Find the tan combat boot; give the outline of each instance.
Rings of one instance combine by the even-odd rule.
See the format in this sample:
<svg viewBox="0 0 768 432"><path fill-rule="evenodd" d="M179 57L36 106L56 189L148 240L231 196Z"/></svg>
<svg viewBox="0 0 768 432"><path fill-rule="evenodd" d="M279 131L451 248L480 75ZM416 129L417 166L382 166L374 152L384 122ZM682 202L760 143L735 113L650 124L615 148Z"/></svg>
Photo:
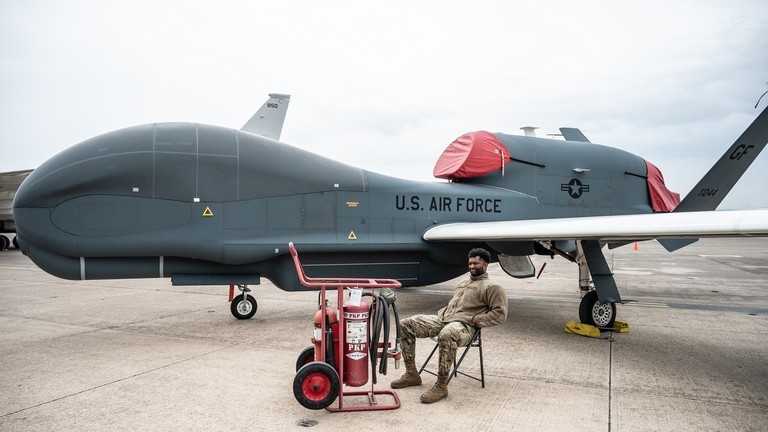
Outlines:
<svg viewBox="0 0 768 432"><path fill-rule="evenodd" d="M447 375L439 375L437 381L432 389L425 393L421 395L420 399L422 403L430 404L446 398L448 395L447 383L448 379Z"/></svg>
<svg viewBox="0 0 768 432"><path fill-rule="evenodd" d="M397 389L412 386L417 386L422 384L422 381L415 364L415 359L409 360L403 360L406 367L406 371L399 379L392 381L390 385L392 389Z"/></svg>

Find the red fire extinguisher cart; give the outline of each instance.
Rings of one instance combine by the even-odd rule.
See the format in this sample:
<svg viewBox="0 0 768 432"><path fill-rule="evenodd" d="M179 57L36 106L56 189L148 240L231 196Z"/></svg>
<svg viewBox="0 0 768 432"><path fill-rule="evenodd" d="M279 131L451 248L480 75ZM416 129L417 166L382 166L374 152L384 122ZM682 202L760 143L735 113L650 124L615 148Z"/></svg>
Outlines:
<svg viewBox="0 0 768 432"><path fill-rule="evenodd" d="M367 365L365 378L360 377L360 368L350 369L350 364L345 369L345 362L360 361L355 354L362 353L359 346L347 347L346 338L359 336L362 332L360 323L362 319L367 319L368 309L364 302L359 306L343 307L344 288L369 288L373 291L377 288L398 288L402 286L398 280L391 279L349 278L314 278L306 276L293 243L289 243L289 249L293 259L299 279L304 287L320 289L320 305L321 311L326 308L326 289L336 288L339 308L337 334L329 330L330 320L324 317L332 315L320 312L320 331L315 333L315 341L319 335L319 346L313 347L314 362L306 357L307 350L299 357L299 362L308 361L298 369L293 386L295 398L305 407L312 409L325 409L332 412L345 412L395 409L401 407L398 395L393 390L374 390L373 381L370 390L362 391L343 391L344 384L358 386L367 381ZM368 396L368 406L344 407L344 396ZM335 344L332 353L336 368L329 363L327 347L332 344L337 335L341 341ZM394 400L394 404L381 404L376 400L376 395L390 395ZM338 408L329 406L338 398Z"/></svg>

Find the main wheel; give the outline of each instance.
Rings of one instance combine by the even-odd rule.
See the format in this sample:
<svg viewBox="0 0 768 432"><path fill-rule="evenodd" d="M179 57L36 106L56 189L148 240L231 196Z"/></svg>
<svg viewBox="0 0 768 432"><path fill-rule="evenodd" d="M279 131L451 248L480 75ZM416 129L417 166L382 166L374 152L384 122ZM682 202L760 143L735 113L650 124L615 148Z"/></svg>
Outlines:
<svg viewBox="0 0 768 432"><path fill-rule="evenodd" d="M602 328L612 327L616 318L616 308L615 303L602 304L598 300L596 290L589 291L582 299L579 308L579 317L581 322L587 324Z"/></svg>
<svg viewBox="0 0 768 432"><path fill-rule="evenodd" d="M335 370L329 365L323 362L313 361L300 368L295 377L293 385L293 391L296 399L300 404L306 408L316 410L325 408L332 404L339 395L340 387L339 377Z"/></svg>
<svg viewBox="0 0 768 432"><path fill-rule="evenodd" d="M11 243L11 242L8 238L3 235L0 235L0 250L7 250L9 247Z"/></svg>
<svg viewBox="0 0 768 432"><path fill-rule="evenodd" d="M245 294L241 294L233 298L230 309L233 316L238 319L249 319L254 316L257 310L257 302L252 296Z"/></svg>
<svg viewBox="0 0 768 432"><path fill-rule="evenodd" d="M305 365L314 361L314 354L315 349L314 345L309 347L308 347L303 350L298 357L296 364L296 370L297 372Z"/></svg>

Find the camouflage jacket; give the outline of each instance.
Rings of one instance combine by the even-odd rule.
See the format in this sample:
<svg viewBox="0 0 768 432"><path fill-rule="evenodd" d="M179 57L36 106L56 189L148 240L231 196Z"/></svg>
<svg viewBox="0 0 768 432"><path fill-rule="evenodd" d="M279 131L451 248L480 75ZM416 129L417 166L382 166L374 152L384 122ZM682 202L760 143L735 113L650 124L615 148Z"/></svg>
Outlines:
<svg viewBox="0 0 768 432"><path fill-rule="evenodd" d="M454 295L446 307L439 310L437 315L444 322L458 321L470 325L473 317L476 319L477 327L487 327L499 324L506 321L508 301L503 288L490 280L487 273L461 282L455 290Z"/></svg>

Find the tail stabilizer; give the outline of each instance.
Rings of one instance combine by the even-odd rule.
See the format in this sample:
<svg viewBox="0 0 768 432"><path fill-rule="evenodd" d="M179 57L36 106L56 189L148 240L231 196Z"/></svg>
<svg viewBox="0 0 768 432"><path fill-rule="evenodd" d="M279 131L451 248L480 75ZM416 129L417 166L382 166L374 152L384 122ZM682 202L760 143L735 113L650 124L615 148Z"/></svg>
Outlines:
<svg viewBox="0 0 768 432"><path fill-rule="evenodd" d="M559 129L564 138L568 141L576 141L590 143L586 136L577 128L573 128L561 127Z"/></svg>
<svg viewBox="0 0 768 432"><path fill-rule="evenodd" d="M675 209L674 212L682 212L715 210L759 154L765 147L768 142L768 108L765 108L760 114L688 194Z"/></svg>
<svg viewBox="0 0 768 432"><path fill-rule="evenodd" d="M290 95L274 93L269 93L270 97L261 107L244 125L241 130L277 140L279 140L290 100Z"/></svg>
<svg viewBox="0 0 768 432"><path fill-rule="evenodd" d="M768 107L761 112L761 113L707 173L676 207L673 212L710 211L714 211L727 195L763 149L768 142ZM678 239L656 239L668 251L673 252L696 242L698 238L682 238Z"/></svg>

